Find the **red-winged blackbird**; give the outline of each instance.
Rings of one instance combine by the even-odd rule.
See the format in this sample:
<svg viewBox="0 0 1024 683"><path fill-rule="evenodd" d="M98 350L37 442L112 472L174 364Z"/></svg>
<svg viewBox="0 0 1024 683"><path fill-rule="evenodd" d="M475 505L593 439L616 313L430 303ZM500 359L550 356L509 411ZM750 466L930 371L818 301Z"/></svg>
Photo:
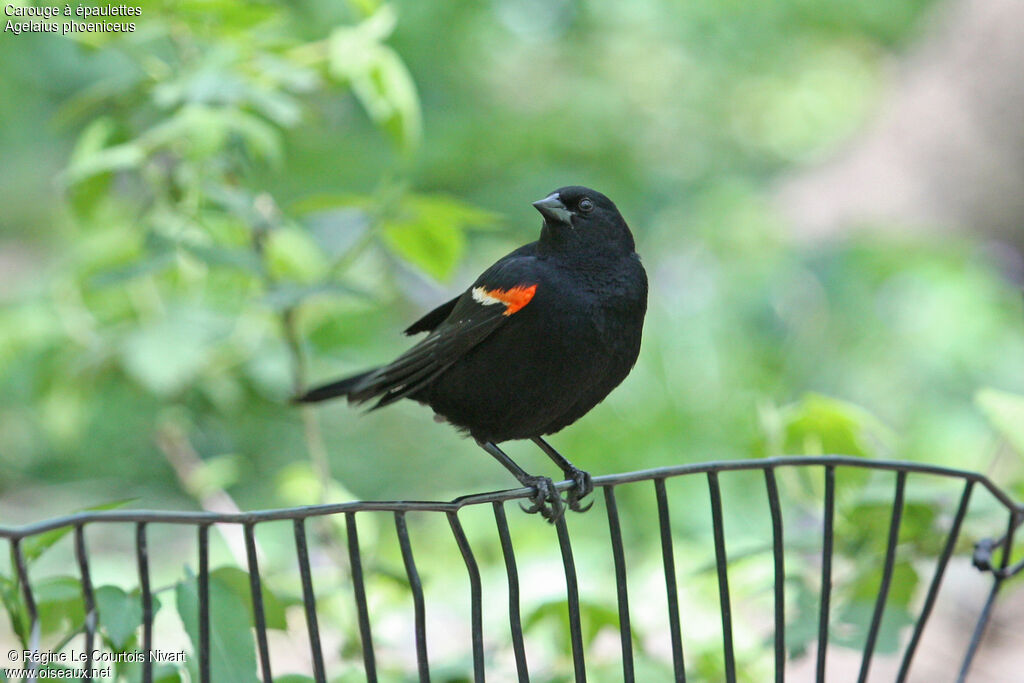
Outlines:
<svg viewBox="0 0 1024 683"><path fill-rule="evenodd" d="M489 268L464 293L433 310L405 330L406 334L429 332L424 339L389 364L311 390L295 400L307 403L345 395L352 404L376 400L372 410L406 397L430 406L440 418L470 435L525 486L535 489L528 512L538 512L553 522L563 513L562 502L550 478L529 475L495 444L508 440L530 438L575 482L566 499L571 509L582 511L578 501L593 490L589 474L578 469L541 438L573 423L605 398L630 372L639 354L648 283L629 228L612 201L600 193L582 186L563 187L533 205L545 217L539 240L516 249Z"/></svg>

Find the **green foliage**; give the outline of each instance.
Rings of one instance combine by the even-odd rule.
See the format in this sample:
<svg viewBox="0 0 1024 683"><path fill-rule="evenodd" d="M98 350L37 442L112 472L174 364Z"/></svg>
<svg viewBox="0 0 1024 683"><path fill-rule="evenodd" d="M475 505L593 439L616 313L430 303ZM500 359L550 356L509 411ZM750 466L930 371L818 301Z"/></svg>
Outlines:
<svg viewBox="0 0 1024 683"><path fill-rule="evenodd" d="M33 36L0 42L1 248L29 261L27 274L0 272L0 496L28 489L39 503L25 517L37 520L81 505L74 500L114 488L158 506L192 507L207 496L227 491L244 509L366 498L436 499L511 485L504 472L411 406L360 418L342 408L324 408L322 423L283 404L297 385L383 362L405 343L395 331L446 298L502 253L536 236L537 217L526 204L560 185L584 181L612 195L632 225L652 281L642 357L630 378L594 414L559 436L557 446L588 470L607 472L719 458L833 454L897 458L997 472L999 481L1024 491L1024 459L1024 437L1020 387L1006 382L1024 375L1021 299L980 240L912 236L889 224L870 236L811 246L794 243L768 195L778 173L828 155L867 119L892 58L916 32L927 0L636 3L537 3L308 2L297 5L190 0L171 4L146 1L138 34L77 34L70 40ZM837 486L835 642L859 649L870 617L891 514L892 479L850 472ZM896 642L926 579L920 568L943 544L953 496L938 487L907 491L895 577L878 646ZM223 565L211 573L217 647L215 677L255 678L248 575ZM814 539L800 538L789 568L791 651L807 652L817 636L818 552ZM122 582L95 588L104 646L121 652L136 646L141 618L132 560L125 558ZM49 573L37 585L44 636L55 642L80 629L85 615L77 576ZM263 599L271 628L283 628L293 604L295 569L270 552ZM788 530L820 515L822 481L780 471ZM402 588L383 549L389 527L367 519L359 526L368 564L392 593ZM566 645L565 601L544 599L525 605L528 629ZM20 586L10 570L0 576L0 593L14 639L26 643L28 624ZM195 641L195 581L174 574L174 600L161 596ZM70 541L64 529L25 540L22 553L36 572ZM342 634L342 651L358 659L349 611L329 609L337 587L322 592L324 629ZM618 618L601 599L583 599L587 643L612 631ZM681 499L677 541L698 544L707 504ZM652 513L647 501L624 491L619 505L625 528L641 528ZM694 645L687 658L708 681L723 676L718 649ZM763 537L735 552L729 555L744 570L768 566ZM666 678L666 664L637 645L639 678ZM638 565L658 556L657 539L633 538ZM172 666L158 669L157 680L185 680L190 675ZM171 461L194 455L188 474L176 476ZM755 681L762 670L751 654L742 674ZM343 537L336 519L317 541ZM508 232L487 231L508 214ZM383 599L381 619L400 609ZM714 591L699 603L717 611ZM128 664L118 675L138 679Z"/></svg>
<svg viewBox="0 0 1024 683"><path fill-rule="evenodd" d="M214 680L248 682L256 679L256 656L247 605L233 588L233 582L224 581L210 573L209 581L210 619L209 632L211 676ZM186 569L186 578L178 583L175 588L176 608L194 648L198 652L199 636L199 622L198 579ZM198 677L197 661L189 661L192 678Z"/></svg>
<svg viewBox="0 0 1024 683"><path fill-rule="evenodd" d="M1011 445L1020 456L1024 458L1024 396L992 389L983 389L976 394L975 400L978 406L995 428Z"/></svg>
<svg viewBox="0 0 1024 683"><path fill-rule="evenodd" d="M138 594L129 593L116 586L101 586L95 592L95 599L102 627L106 635L108 644L116 652L124 652L135 640L136 632L142 623L143 615L141 602ZM153 611L158 611L158 600Z"/></svg>
<svg viewBox="0 0 1024 683"><path fill-rule="evenodd" d="M554 638L557 651L565 653L571 652L571 634L567 601L563 600L554 600L541 603L524 615L522 622L524 630L528 632L546 627L548 636ZM616 610L606 604L581 600L579 606L581 630L584 646L588 648L603 629L618 629L618 615Z"/></svg>
<svg viewBox="0 0 1024 683"><path fill-rule="evenodd" d="M762 411L762 421L767 437L766 452L771 455L794 454L819 455L853 455L861 457L883 457L890 453L895 443L895 434L879 420L862 408L851 403L820 395L812 394L795 403L778 410L768 409Z"/></svg>

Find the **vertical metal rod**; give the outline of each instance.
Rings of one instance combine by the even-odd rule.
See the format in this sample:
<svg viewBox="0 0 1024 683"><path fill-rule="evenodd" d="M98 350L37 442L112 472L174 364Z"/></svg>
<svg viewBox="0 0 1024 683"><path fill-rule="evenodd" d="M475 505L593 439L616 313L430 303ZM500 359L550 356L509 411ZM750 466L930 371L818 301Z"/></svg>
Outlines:
<svg viewBox="0 0 1024 683"><path fill-rule="evenodd" d="M897 679L897 683L905 683L909 672L913 657L918 646L927 621L932 611L941 587L947 565L955 549L959 536L962 523L966 515L975 481L967 479L962 493L957 511L953 520L947 540L940 556L919 617L916 621L913 632L903 657Z"/></svg>
<svg viewBox="0 0 1024 683"><path fill-rule="evenodd" d="M33 651L39 651L40 647L41 627L39 622L37 606L31 586L25 560L20 545L21 539L15 538L11 542L18 580L21 585L23 598L29 619L29 649ZM38 664L34 661L23 664L31 672L38 670Z"/></svg>
<svg viewBox="0 0 1024 683"><path fill-rule="evenodd" d="M92 671L95 630L97 623L97 617L95 601L88 560L88 556L85 541L83 524L76 524L75 529L75 551L79 568L85 615L84 627L85 631L85 655L84 670ZM84 680L93 680L90 674Z"/></svg>
<svg viewBox="0 0 1024 683"><path fill-rule="evenodd" d="M492 504L497 526L505 564L509 590L509 614L511 635L519 683L528 683L530 679L528 669L521 621L518 572L503 502L497 501Z"/></svg>
<svg viewBox="0 0 1024 683"><path fill-rule="evenodd" d="M254 622L257 638L258 651L264 683L273 683L267 637L267 630L262 593L261 581L254 535L254 524L250 522L245 524L243 528L249 574L251 596Z"/></svg>
<svg viewBox="0 0 1024 683"><path fill-rule="evenodd" d="M571 545L564 514L558 518L556 523L557 535L559 543L566 581L570 635L576 683L586 683L586 672L582 634L580 609L577 577Z"/></svg>
<svg viewBox="0 0 1024 683"><path fill-rule="evenodd" d="M413 597L415 628L415 642L419 679L422 683L426 683L430 680L425 621L425 605L421 582L416 566L412 551L405 520L405 513L397 510L394 514L395 524L404 564Z"/></svg>
<svg viewBox="0 0 1024 683"><path fill-rule="evenodd" d="M956 679L957 683L963 683L967 680L967 676L980 643L985 629L990 619L994 603L1002 584L1002 579L997 576L993 575L993 584L977 621L960 669Z"/></svg>
<svg viewBox="0 0 1024 683"><path fill-rule="evenodd" d="M203 524L198 527L198 551L199 559L198 591L199 669L199 675L201 683L209 683L211 679L210 624L209 583L209 525Z"/></svg>
<svg viewBox="0 0 1024 683"><path fill-rule="evenodd" d="M709 471L707 474L712 513L712 519L718 579L723 637L723 649L726 679L727 683L735 683L736 678L732 626L730 596L728 583L727 566L728 562L725 544L721 497L717 472Z"/></svg>
<svg viewBox="0 0 1024 683"><path fill-rule="evenodd" d="M668 606L668 614L673 656L674 676L675 681L682 683L686 681L681 636L680 620L670 516L664 478L659 478L654 480L657 501Z"/></svg>
<svg viewBox="0 0 1024 683"><path fill-rule="evenodd" d="M783 683L785 679L786 654L785 635L786 622L785 617L785 591L784 532L777 484L773 468L766 468L764 472L773 533L774 579L774 614L775 630L774 634L775 678L776 683Z"/></svg>
<svg viewBox="0 0 1024 683"><path fill-rule="evenodd" d="M816 683L825 683L826 661L829 633L830 604L832 584L832 569L834 534L835 492L835 467L831 465L825 465L825 486L822 564L821 597L819 618L818 645L816 667Z"/></svg>
<svg viewBox="0 0 1024 683"><path fill-rule="evenodd" d="M485 677L485 670L482 623L482 600L481 581L478 567L467 538L455 512L447 513L449 523L465 563L470 580L471 592L471 613L472 645L474 668L474 683L484 683Z"/></svg>
<svg viewBox="0 0 1024 683"><path fill-rule="evenodd" d="M294 523L294 535L303 593L303 598L314 673L314 680L318 683L326 683L323 658L316 611L316 599L313 587L304 522L303 518L295 518Z"/></svg>
<svg viewBox="0 0 1024 683"><path fill-rule="evenodd" d="M377 679L375 659L363 576L355 512L347 512L345 516L349 559L360 634L364 668L368 683L376 683Z"/></svg>
<svg viewBox="0 0 1024 683"><path fill-rule="evenodd" d="M635 679L626 571L621 528L613 486L605 486L604 492L616 579L618 611L623 670L623 679L625 683L633 683Z"/></svg>
<svg viewBox="0 0 1024 683"><path fill-rule="evenodd" d="M142 611L142 639L141 644L144 657L142 665L142 683L152 683L153 675L153 664L152 659L149 655L152 651L153 601L150 584L146 522L138 522L136 526L136 555L140 586L140 596Z"/></svg>
<svg viewBox="0 0 1024 683"><path fill-rule="evenodd" d="M994 603L1005 577L1003 572L1009 563L1015 531L1020 521L1017 510L1010 510L1008 528L1003 540L1002 556L998 570L992 572L993 578L993 584L974 630L957 679L958 683L965 681L982 639L985 630L990 619Z"/></svg>
<svg viewBox="0 0 1024 683"><path fill-rule="evenodd" d="M897 472L895 492L882 577L867 637L858 678L858 683L866 683L892 579L895 565L895 558L904 505L905 488L907 475L906 471L902 470Z"/></svg>

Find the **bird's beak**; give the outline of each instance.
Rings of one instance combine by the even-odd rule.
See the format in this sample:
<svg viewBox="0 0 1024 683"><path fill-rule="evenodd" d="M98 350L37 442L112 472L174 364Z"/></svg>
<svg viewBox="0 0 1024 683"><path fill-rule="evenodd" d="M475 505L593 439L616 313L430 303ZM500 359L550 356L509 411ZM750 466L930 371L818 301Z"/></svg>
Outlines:
<svg viewBox="0 0 1024 683"><path fill-rule="evenodd" d="M544 217L547 221L571 224L571 213L566 208L557 193L553 193L541 200L537 201L532 204Z"/></svg>

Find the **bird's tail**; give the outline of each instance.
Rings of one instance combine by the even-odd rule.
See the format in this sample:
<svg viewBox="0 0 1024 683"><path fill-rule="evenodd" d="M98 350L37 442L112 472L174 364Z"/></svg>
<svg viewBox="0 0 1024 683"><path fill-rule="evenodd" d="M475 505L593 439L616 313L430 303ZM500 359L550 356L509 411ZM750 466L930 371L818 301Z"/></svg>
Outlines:
<svg viewBox="0 0 1024 683"><path fill-rule="evenodd" d="M359 390L366 379L377 371L377 368L314 388L293 398L292 403L314 403L341 396L351 397L353 393Z"/></svg>

